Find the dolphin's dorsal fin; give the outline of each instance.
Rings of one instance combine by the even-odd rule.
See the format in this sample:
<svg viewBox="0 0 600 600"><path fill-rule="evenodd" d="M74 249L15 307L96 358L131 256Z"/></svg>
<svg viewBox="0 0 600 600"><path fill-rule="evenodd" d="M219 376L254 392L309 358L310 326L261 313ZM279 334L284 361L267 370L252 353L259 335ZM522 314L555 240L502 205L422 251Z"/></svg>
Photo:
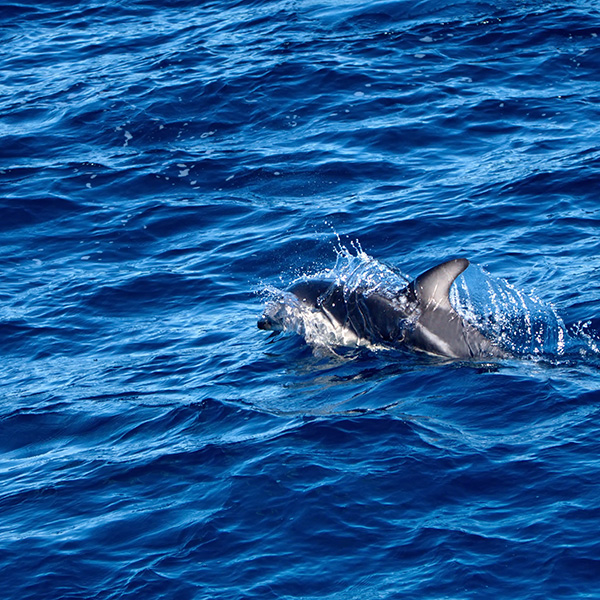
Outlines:
<svg viewBox="0 0 600 600"><path fill-rule="evenodd" d="M432 268L418 276L409 286L422 308L432 310L440 308L444 310L453 311L449 298L450 287L455 280L469 265L469 261L465 258L458 258L441 264Z"/></svg>

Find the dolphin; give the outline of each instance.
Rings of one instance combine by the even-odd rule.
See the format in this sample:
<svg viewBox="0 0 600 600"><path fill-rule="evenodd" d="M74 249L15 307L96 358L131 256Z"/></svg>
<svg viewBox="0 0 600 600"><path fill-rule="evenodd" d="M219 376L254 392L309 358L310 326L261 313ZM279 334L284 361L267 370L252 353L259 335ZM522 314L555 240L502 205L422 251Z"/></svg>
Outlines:
<svg viewBox="0 0 600 600"><path fill-rule="evenodd" d="M355 341L365 340L372 343L395 347L406 347L433 355L456 359L505 358L509 355L458 314L450 303L449 295L451 286L455 280L469 265L467 258L457 258L438 265L424 272L400 291L352 289L334 280L320 279L308 279L295 283L287 290L305 307L325 318L334 327L343 329ZM269 305L258 322L258 328L265 330L279 331L283 328L282 313L283 301Z"/></svg>

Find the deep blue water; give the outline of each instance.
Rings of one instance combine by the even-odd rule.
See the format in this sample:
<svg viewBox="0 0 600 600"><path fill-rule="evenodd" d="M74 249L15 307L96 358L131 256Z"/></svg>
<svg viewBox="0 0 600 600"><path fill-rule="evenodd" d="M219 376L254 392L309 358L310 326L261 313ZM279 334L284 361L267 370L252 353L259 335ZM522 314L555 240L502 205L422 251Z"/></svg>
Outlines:
<svg viewBox="0 0 600 600"><path fill-rule="evenodd" d="M0 583L3 599L246 598L430 598L600 598L600 353L600 10L596 1L372 2L285 0L254 2L64 2L3 3L0 30ZM356 248L367 258L413 276L447 258L466 255L474 264L475 288L489 275L523 301L525 323L534 313L565 328L567 346L509 330L522 346L512 358L491 363L448 361L415 353L372 350L325 352L292 332L273 337L255 327L269 289L283 288L299 276L339 267L340 250ZM511 308L505 296L493 311Z"/></svg>

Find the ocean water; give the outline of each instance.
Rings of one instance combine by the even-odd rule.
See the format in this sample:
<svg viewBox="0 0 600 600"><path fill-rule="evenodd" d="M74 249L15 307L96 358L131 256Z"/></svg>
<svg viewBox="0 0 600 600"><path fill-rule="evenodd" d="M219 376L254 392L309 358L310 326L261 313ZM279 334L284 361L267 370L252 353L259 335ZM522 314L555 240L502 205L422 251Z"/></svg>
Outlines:
<svg viewBox="0 0 600 600"><path fill-rule="evenodd" d="M592 0L532 2L518 0L375 2L288 0L189 3L175 0L9 2L0 6L0 585L5 599L243 598L430 599L504 598L563 599L600 597L600 234L600 8ZM291 331L274 336L255 327L271 290L284 288L299 277L356 264L409 278L444 260L462 255L473 262L452 293L464 312L489 324L488 334L514 344L512 358L490 362L451 361L407 351L326 348Z"/></svg>

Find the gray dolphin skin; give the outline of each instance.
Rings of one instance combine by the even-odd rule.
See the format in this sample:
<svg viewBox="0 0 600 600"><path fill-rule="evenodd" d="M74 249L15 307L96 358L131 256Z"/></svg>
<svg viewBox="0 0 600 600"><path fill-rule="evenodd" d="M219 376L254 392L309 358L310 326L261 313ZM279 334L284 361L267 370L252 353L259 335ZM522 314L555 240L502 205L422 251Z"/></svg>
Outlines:
<svg viewBox="0 0 600 600"><path fill-rule="evenodd" d="M469 266L469 261L463 257L442 263L421 274L401 291L384 295L380 292L346 288L332 280L315 279L298 282L288 289L303 305L325 316L332 325L343 328L361 339L394 347L404 347L434 355L456 359L504 358L508 355L458 314L451 305L449 297L450 288L455 279ZM278 330L282 328L277 309L267 308L258 323L259 329Z"/></svg>

